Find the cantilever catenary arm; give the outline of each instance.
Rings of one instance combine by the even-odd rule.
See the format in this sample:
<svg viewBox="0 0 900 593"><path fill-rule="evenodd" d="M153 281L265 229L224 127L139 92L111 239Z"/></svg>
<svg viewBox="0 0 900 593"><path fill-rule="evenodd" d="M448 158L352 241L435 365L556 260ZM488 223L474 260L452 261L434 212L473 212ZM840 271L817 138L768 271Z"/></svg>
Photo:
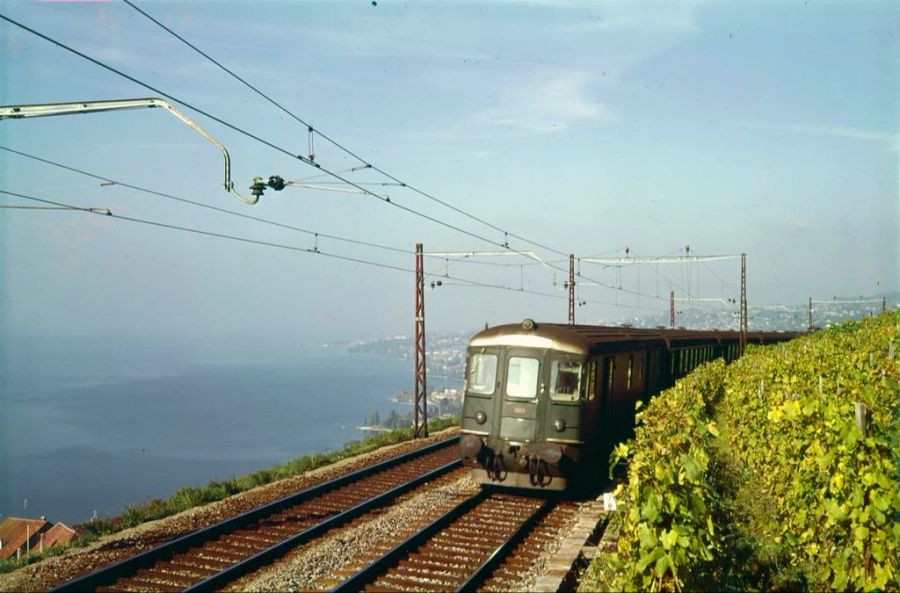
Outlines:
<svg viewBox="0 0 900 593"><path fill-rule="evenodd" d="M214 145L222 152L225 162L225 172L224 185L225 189L243 202L252 205L258 202L259 197L246 198L236 191L231 180L231 167L229 153L225 147L186 115L177 109L166 100L158 98L131 99L42 104L0 106L0 120L65 115L130 109L162 107L176 117Z"/></svg>

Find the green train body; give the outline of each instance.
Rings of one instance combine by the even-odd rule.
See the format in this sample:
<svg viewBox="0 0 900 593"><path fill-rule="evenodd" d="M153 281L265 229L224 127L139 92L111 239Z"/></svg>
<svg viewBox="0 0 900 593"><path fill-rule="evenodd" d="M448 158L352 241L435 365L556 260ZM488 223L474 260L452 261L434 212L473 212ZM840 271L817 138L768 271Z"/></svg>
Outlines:
<svg viewBox="0 0 900 593"><path fill-rule="evenodd" d="M469 342L461 429L460 452L464 465L470 468L474 479L482 483L529 489L564 490L580 478L603 472L613 445L633 435L636 401L649 399L704 362L721 357L730 362L740 354L740 334L736 332L646 329L541 323L526 319L522 324L496 326L476 334ZM788 340L797 334L749 332L747 342L764 343Z"/></svg>

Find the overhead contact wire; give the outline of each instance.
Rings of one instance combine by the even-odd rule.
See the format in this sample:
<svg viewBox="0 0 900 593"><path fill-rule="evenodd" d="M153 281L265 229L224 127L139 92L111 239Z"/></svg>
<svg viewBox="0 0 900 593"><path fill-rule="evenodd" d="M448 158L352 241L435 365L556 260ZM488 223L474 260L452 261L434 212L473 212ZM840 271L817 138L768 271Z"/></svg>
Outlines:
<svg viewBox="0 0 900 593"><path fill-rule="evenodd" d="M146 225L154 227L190 233L268 247L315 255L320 255L339 260L412 274L417 272L411 269L384 263L326 252L316 249L298 247L284 244L242 237L225 233L210 231L189 227L112 213L108 211L98 212L94 209L84 208L56 201L1 189L0 193L65 209L79 210L87 213ZM501 285L497 285L454 276L439 276L444 278L478 287L490 288L514 292L522 292L540 294L535 291L526 291ZM433 274L425 274L429 277L438 277Z"/></svg>
<svg viewBox="0 0 900 593"><path fill-rule="evenodd" d="M31 154L0 145L0 149L14 154L111 184L156 196L231 215L322 238L389 251L406 255L413 255L414 251L386 245L319 232L294 226L263 218L234 211L151 189L131 184L77 168ZM461 259L459 263L475 265L505 266L505 264L490 262L480 262ZM435 258L440 257L427 254L424 256Z"/></svg>
<svg viewBox="0 0 900 593"><path fill-rule="evenodd" d="M247 243L299 252L321 255L341 260L373 266L386 269L411 273L416 271L403 267L330 253L308 248L304 248L266 241L188 227L111 213L100 213L63 203L0 189L0 193L60 207L81 210L90 213L108 217L157 227Z"/></svg>
<svg viewBox="0 0 900 593"><path fill-rule="evenodd" d="M413 251L345 237L318 232L226 209L166 193L138 186L103 176L57 162L13 149L0 145L0 149L9 152L43 163L109 183L141 192L231 215L295 231L314 236L410 255L414 253Z"/></svg>
<svg viewBox="0 0 900 593"><path fill-rule="evenodd" d="M37 31L1 13L0 18L20 28L96 65L197 112L233 130L257 141L273 149L318 169L342 181L366 194L420 217L474 238L517 253L523 253L519 250L513 249L506 244L500 243L461 228L382 197L322 167L317 163L301 155L297 155L258 136L207 112L191 104L142 81L69 46ZM599 282L590 278L584 277L589 281L611 289L659 300L665 300L660 297L641 293ZM569 272L561 267L550 266L564 273Z"/></svg>
<svg viewBox="0 0 900 593"><path fill-rule="evenodd" d="M284 113L322 138L373 170L383 175L399 185L448 208L462 215L487 226L492 229L530 244L563 256L568 254L508 231L411 185L367 161L343 145L299 117L253 85L173 30L128 0L122 0L128 5L217 66Z"/></svg>
<svg viewBox="0 0 900 593"><path fill-rule="evenodd" d="M181 104L233 130L259 142L275 150L316 168L333 177L359 190L365 194L420 217L455 231L502 248L521 253L505 244L494 241L485 237L418 211L383 197L323 167L314 161L301 155L297 155L252 133L247 131L187 102L142 81L126 73L87 55L65 44L39 32L0 13L0 18L57 46L164 97Z"/></svg>

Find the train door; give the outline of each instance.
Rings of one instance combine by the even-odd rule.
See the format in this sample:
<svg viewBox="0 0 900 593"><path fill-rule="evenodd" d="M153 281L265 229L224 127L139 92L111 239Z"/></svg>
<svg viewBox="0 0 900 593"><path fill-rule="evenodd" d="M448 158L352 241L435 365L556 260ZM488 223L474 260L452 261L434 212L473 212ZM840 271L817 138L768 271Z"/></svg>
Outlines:
<svg viewBox="0 0 900 593"><path fill-rule="evenodd" d="M613 439L613 443L621 442L629 430L629 412L628 407L630 382L632 378L633 367L629 365L629 354L622 353L615 356L614 372L609 401L609 408L610 412L608 416L609 426L609 432ZM631 420L633 422L633 411Z"/></svg>
<svg viewBox="0 0 900 593"><path fill-rule="evenodd" d="M613 414L612 401L616 377L616 361L614 355L609 354L598 359L599 368L598 373L597 395L595 423L593 429L595 447L599 450L602 462L607 459L615 436L611 434L615 423L611 419Z"/></svg>
<svg viewBox="0 0 900 593"><path fill-rule="evenodd" d="M664 371L663 364L664 359L662 355L662 351L658 348L652 348L648 353L648 364L646 374L647 378L646 395L647 400L661 391Z"/></svg>
<svg viewBox="0 0 900 593"><path fill-rule="evenodd" d="M646 351L635 352L634 361L633 377L632 382L636 400L642 400L645 404L649 396L649 384L650 356L650 352Z"/></svg>
<svg viewBox="0 0 900 593"><path fill-rule="evenodd" d="M622 436L630 438L634 433L636 405L637 401L645 401L647 388L646 369L648 355L646 351L634 351L626 354L627 367L625 373L625 383L620 412Z"/></svg>
<svg viewBox="0 0 900 593"><path fill-rule="evenodd" d="M497 434L504 439L521 443L532 442L537 436L539 402L541 398L541 393L546 387L546 380L544 370L544 352L525 348L507 348L502 361L500 376L500 385L495 401L495 417L498 421Z"/></svg>
<svg viewBox="0 0 900 593"><path fill-rule="evenodd" d="M603 364L601 392L601 399L599 407L601 423L603 432L608 432L611 423L610 418L613 413L613 399L616 376L616 361L614 355L608 355L603 358Z"/></svg>
<svg viewBox="0 0 900 593"><path fill-rule="evenodd" d="M584 373L585 380L582 413L583 438L587 448L593 452L600 441L598 427L602 412L603 370L603 358L589 360L586 365Z"/></svg>

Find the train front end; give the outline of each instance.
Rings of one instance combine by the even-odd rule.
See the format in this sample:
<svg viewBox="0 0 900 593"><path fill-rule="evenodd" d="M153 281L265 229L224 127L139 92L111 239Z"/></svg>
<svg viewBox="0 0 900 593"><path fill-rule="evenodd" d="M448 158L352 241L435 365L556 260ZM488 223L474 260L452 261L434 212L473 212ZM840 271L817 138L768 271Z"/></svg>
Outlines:
<svg viewBox="0 0 900 593"><path fill-rule="evenodd" d="M581 459L584 444L583 397L592 388L587 385L591 376L585 372L587 347L557 327L542 329L530 319L521 324L501 326L480 332L469 343L460 445L462 459L478 482L512 487L549 490L566 490Z"/></svg>

